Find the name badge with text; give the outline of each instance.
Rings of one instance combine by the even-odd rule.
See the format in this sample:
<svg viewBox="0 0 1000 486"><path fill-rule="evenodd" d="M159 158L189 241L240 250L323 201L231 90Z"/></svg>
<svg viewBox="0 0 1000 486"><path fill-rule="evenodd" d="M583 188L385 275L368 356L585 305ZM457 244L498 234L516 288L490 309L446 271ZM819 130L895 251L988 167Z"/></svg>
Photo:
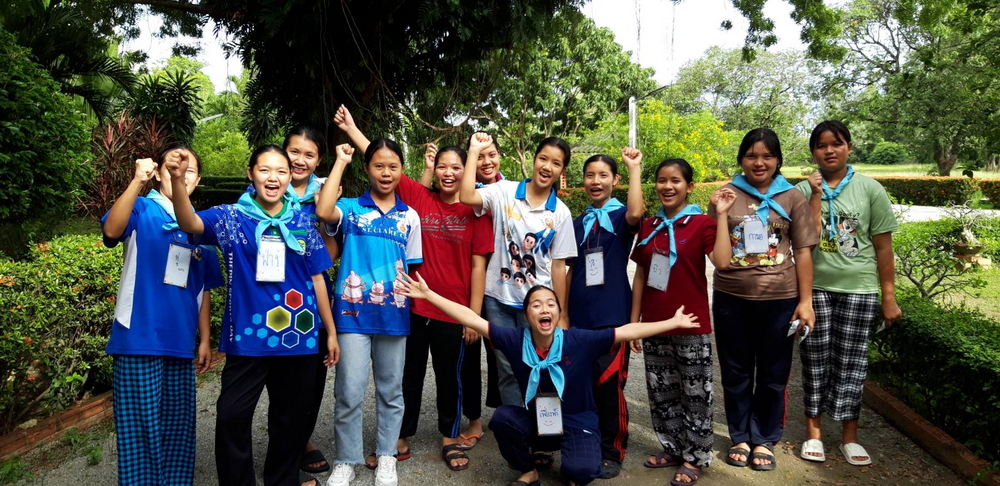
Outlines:
<svg viewBox="0 0 1000 486"><path fill-rule="evenodd" d="M538 435L541 436L558 436L563 434L562 410L560 398L554 394L538 394L535 399Z"/></svg>
<svg viewBox="0 0 1000 486"><path fill-rule="evenodd" d="M192 256L192 250L179 245L170 244L168 252L164 280L165 284L186 288L187 284L190 267L190 263Z"/></svg>
<svg viewBox="0 0 1000 486"><path fill-rule="evenodd" d="M759 219L752 219L744 223L744 234L745 252L753 254L767 253L768 249L768 240L764 225Z"/></svg>
<svg viewBox="0 0 1000 486"><path fill-rule="evenodd" d="M260 282L284 282L285 278L285 263L286 245L280 237L264 235L261 239L257 257L256 276L256 280Z"/></svg>
<svg viewBox="0 0 1000 486"><path fill-rule="evenodd" d="M585 254L586 278L586 286L595 286L604 284L604 273L603 250L601 246L596 248L587 250Z"/></svg>
<svg viewBox="0 0 1000 486"><path fill-rule="evenodd" d="M669 281L670 271L669 256L661 253L654 252L652 256L647 277L647 285L659 291L666 291Z"/></svg>

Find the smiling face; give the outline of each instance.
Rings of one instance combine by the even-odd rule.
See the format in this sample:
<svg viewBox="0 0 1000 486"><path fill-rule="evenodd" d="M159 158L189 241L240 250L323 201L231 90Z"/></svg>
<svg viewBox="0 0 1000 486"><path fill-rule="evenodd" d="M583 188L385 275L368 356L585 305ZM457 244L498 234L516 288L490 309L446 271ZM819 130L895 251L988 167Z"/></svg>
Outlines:
<svg viewBox="0 0 1000 486"><path fill-rule="evenodd" d="M555 293L546 288L539 288L530 295L527 303L524 308L525 315L530 327L534 333L542 337L551 335L553 333L560 316L560 307Z"/></svg>
<svg viewBox="0 0 1000 486"><path fill-rule="evenodd" d="M822 133L819 137L812 151L813 159L824 173L835 173L845 168L850 154L854 146L847 142L832 131L829 130Z"/></svg>
<svg viewBox="0 0 1000 486"><path fill-rule="evenodd" d="M541 148L534 158L533 173L532 181L541 189L549 189L558 180L562 173L566 162L564 154L562 150L556 146L546 145Z"/></svg>
<svg viewBox="0 0 1000 486"><path fill-rule="evenodd" d="M687 181L683 173L678 165L667 165L662 167L658 170L655 182L655 188L657 196L667 215L675 214L681 208L687 204L687 197L694 189L694 184Z"/></svg>
<svg viewBox="0 0 1000 486"><path fill-rule="evenodd" d="M587 164L584 170L584 187L590 200L596 206L601 206L605 202L611 198L613 187L619 183L620 177L613 173L611 166L605 162L597 160Z"/></svg>
<svg viewBox="0 0 1000 486"><path fill-rule="evenodd" d="M477 162L477 181L484 184L489 184L495 182L500 166L500 154L495 144L490 146L479 154Z"/></svg>
<svg viewBox="0 0 1000 486"><path fill-rule="evenodd" d="M458 193L460 189L459 183L462 179L464 172L464 164L459 154L453 151L440 153L435 164L434 175L442 194L449 195L453 195Z"/></svg>
<svg viewBox="0 0 1000 486"><path fill-rule="evenodd" d="M185 173L184 181L187 194L190 196L197 187L200 181L200 164L196 156L190 150L184 149L179 149L186 153L190 162ZM171 177L164 164L160 163L155 174L156 179L159 183L158 191L166 198L172 200L172 195Z"/></svg>
<svg viewBox="0 0 1000 486"><path fill-rule="evenodd" d="M371 159L366 166L366 171L368 175L373 193L383 197L393 196L394 191L400 180L402 173L402 162L394 151L387 148L381 148L375 152Z"/></svg>
<svg viewBox="0 0 1000 486"><path fill-rule="evenodd" d="M259 155L256 160L254 166L248 169L248 175L256 191L257 200L263 207L279 203L284 195L291 180L291 171L289 161L282 153L275 151L268 151Z"/></svg>
<svg viewBox="0 0 1000 486"><path fill-rule="evenodd" d="M291 172L293 184L307 181L311 175L315 172L317 166L320 161L318 146L312 141L300 135L295 135L290 137L287 145L285 148L291 163Z"/></svg>
<svg viewBox="0 0 1000 486"><path fill-rule="evenodd" d="M778 159L767 147L763 141L758 141L753 144L740 161L743 173L752 186L758 187L770 185L778 165Z"/></svg>

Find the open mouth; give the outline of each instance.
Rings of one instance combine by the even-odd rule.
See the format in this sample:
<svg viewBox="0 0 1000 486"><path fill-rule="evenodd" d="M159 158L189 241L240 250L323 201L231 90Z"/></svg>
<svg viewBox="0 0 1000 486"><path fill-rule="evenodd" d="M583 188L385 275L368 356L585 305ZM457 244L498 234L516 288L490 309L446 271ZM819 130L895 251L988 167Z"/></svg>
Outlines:
<svg viewBox="0 0 1000 486"><path fill-rule="evenodd" d="M480 170L480 172L484 175L489 176L494 174L495 172L495 167L491 164L489 165L483 165Z"/></svg>
<svg viewBox="0 0 1000 486"><path fill-rule="evenodd" d="M264 194L266 198L272 199L276 198L280 196L280 185L275 183L268 183L264 185Z"/></svg>
<svg viewBox="0 0 1000 486"><path fill-rule="evenodd" d="M751 174L758 178L762 178L766 177L767 172L766 168L755 168L751 170Z"/></svg>
<svg viewBox="0 0 1000 486"><path fill-rule="evenodd" d="M392 180L380 180L377 184L380 189L384 192L388 192L391 191L392 185Z"/></svg>
<svg viewBox="0 0 1000 486"><path fill-rule="evenodd" d="M552 318L549 316L544 316L539 319L539 329L544 331L552 329Z"/></svg>
<svg viewBox="0 0 1000 486"><path fill-rule="evenodd" d="M668 202L673 200L673 198L677 196L677 192L675 191L670 191L668 192L661 192L659 195L662 203L663 202Z"/></svg>
<svg viewBox="0 0 1000 486"><path fill-rule="evenodd" d="M604 188L599 186L595 187L592 187L587 190L592 200L593 199L599 199L604 193Z"/></svg>
<svg viewBox="0 0 1000 486"><path fill-rule="evenodd" d="M546 183L550 182L552 178L550 173L540 171L537 175L539 182Z"/></svg>
<svg viewBox="0 0 1000 486"><path fill-rule="evenodd" d="M293 165L292 168L292 173L296 175L307 174L309 169L305 166L301 166Z"/></svg>
<svg viewBox="0 0 1000 486"><path fill-rule="evenodd" d="M439 185L443 188L450 188L454 187L457 181L453 178L444 178L439 180Z"/></svg>

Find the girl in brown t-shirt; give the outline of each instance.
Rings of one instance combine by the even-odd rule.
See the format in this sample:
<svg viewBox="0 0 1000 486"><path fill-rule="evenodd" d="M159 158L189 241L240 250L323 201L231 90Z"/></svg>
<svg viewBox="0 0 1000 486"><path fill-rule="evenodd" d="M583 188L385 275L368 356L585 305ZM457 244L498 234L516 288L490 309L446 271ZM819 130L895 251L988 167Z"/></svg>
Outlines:
<svg viewBox="0 0 1000 486"><path fill-rule="evenodd" d="M800 320L800 327L812 327L814 320L811 298L812 270L811 250L819 241L807 200L780 173L782 156L778 136L768 128L751 130L743 139L736 156L743 173L711 195L709 215L716 219L719 232L729 234L732 247L728 268L717 267L714 278L713 312L729 433L733 444L725 461L731 465L766 471L777 467L772 448L780 439L783 431L786 402L786 389L791 366L794 339L788 336L791 321Z"/></svg>

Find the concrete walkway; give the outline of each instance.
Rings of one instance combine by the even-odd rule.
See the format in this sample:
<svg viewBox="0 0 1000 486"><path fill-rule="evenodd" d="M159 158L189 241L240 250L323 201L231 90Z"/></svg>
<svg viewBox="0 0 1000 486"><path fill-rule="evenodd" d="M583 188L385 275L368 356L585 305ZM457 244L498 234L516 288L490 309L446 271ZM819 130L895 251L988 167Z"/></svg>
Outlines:
<svg viewBox="0 0 1000 486"><path fill-rule="evenodd" d="M776 448L777 471L760 472L725 465L724 454L730 445L722 404L721 386L716 362L714 421L716 460L698 483L704 485L840 484L844 485L867 484L890 485L903 484L962 485L963 481L868 408L863 406L859 436L874 460L870 467L849 466L839 452L839 423L825 421L827 462L821 464L808 462L798 458L804 434L800 359L796 350L788 395L788 419L783 440ZM471 465L467 471L451 472L440 458L440 438L436 432L435 389L429 363L418 435L409 442L414 453L412 459L398 463L399 485L417 486L506 484L517 476L517 472L508 469L497 448L494 438L489 433L471 453ZM629 449L620 478L593 483L599 486L669 484L674 469L647 469L641 465L648 455L661 449L652 430L646 395L642 356L633 355L630 364L631 375L625 391L631 416ZM42 484L108 485L117 483L115 439L112 433L100 440L104 458L97 466L88 466L86 457L68 457L21 484ZM214 462L215 403L220 389L218 374L221 367L202 380L198 392L198 446L195 485L212 485L218 482ZM333 458L333 387L334 373L331 369L322 410L313 440L329 458ZM258 406L253 426L255 455L259 479L267 442L266 423L267 395L265 391ZM373 450L375 423L373 388L370 383L365 405L364 450ZM940 219L944 214L940 208L910 207L903 217L908 221ZM374 474L358 465L356 485L373 485ZM543 484L560 484L557 467L543 475ZM25 457L27 463L52 460L44 450ZM492 410L484 407L484 421L488 423ZM983 211L991 216L1000 216L1000 211ZM323 482L329 473L317 475ZM485 384L485 358L482 364Z"/></svg>

